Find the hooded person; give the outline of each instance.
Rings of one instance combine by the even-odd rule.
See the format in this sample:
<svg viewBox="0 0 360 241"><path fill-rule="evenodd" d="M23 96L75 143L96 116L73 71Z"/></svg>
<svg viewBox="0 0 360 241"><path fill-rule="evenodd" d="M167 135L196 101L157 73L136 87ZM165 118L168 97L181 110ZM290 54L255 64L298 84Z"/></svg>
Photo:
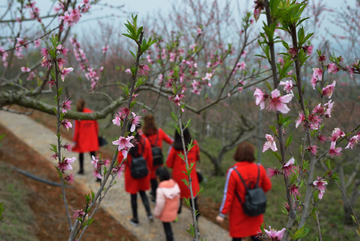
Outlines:
<svg viewBox="0 0 360 241"><path fill-rule="evenodd" d="M179 208L180 202L180 189L178 184L174 180L170 178L170 173L166 168L161 166L156 171L156 175L159 182L160 182L156 191L156 205L154 209L154 216L159 219L163 222L164 229L166 237L166 241L173 241L173 235L171 227L171 222L177 218L177 213Z"/></svg>

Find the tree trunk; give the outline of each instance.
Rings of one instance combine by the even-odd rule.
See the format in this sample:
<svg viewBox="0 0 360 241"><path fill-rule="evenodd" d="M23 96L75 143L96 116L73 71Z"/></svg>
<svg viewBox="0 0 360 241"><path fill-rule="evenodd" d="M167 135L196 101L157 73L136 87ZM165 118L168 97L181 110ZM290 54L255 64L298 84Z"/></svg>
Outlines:
<svg viewBox="0 0 360 241"><path fill-rule="evenodd" d="M352 211L348 204L346 203L345 202L343 206L344 208L344 223L347 225L353 225L355 224L352 217L351 218L352 212Z"/></svg>
<svg viewBox="0 0 360 241"><path fill-rule="evenodd" d="M220 161L214 158L213 164L214 166L214 175L217 176L222 176L224 173L221 167L221 163L219 162Z"/></svg>

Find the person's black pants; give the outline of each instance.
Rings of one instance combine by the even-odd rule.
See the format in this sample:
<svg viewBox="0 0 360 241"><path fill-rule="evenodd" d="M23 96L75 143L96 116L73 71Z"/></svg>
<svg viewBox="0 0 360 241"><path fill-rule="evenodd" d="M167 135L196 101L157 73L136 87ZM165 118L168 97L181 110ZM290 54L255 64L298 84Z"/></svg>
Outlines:
<svg viewBox="0 0 360 241"><path fill-rule="evenodd" d="M84 164L83 166L84 160L84 153L79 153L80 170L80 172L82 172L84 171ZM95 156L95 151L91 151L93 152L90 152L90 157Z"/></svg>
<svg viewBox="0 0 360 241"><path fill-rule="evenodd" d="M173 238L173 231L172 233L171 223L167 222L163 222L163 225L166 237L166 241L171 241L175 240Z"/></svg>
<svg viewBox="0 0 360 241"><path fill-rule="evenodd" d="M197 198L195 198L194 201L195 206L195 210L197 210L196 220L198 220L198 219L200 215L200 214L197 202ZM178 212L178 214L180 214L182 209L182 199L180 199L180 206ZM192 208L192 203L190 199L190 205Z"/></svg>
<svg viewBox="0 0 360 241"><path fill-rule="evenodd" d="M151 193L152 195L155 199L156 201L156 190L158 186L157 180L156 179L152 179L150 180L151 188Z"/></svg>
<svg viewBox="0 0 360 241"><path fill-rule="evenodd" d="M131 205L132 209L133 217L135 220L138 220L137 203L137 194L131 194ZM148 216L152 215L151 214L149 203L148 199L145 193L145 191L139 191L139 193L146 211Z"/></svg>
<svg viewBox="0 0 360 241"><path fill-rule="evenodd" d="M251 240L254 241L262 241L260 239L256 238L256 236L251 236ZM233 238L232 241L241 241L244 239L242 238Z"/></svg>

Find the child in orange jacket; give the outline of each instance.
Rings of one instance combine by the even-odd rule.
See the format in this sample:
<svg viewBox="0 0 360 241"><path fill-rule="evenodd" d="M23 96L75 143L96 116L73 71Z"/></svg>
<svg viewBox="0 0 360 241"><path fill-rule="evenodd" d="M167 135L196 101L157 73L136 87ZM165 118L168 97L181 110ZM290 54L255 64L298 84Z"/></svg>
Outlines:
<svg viewBox="0 0 360 241"><path fill-rule="evenodd" d="M159 219L163 222L164 229L166 236L166 241L173 241L173 235L170 222L174 221L176 218L180 203L180 189L177 183L172 179L170 179L170 174L168 170L164 167L160 166L156 171L156 175L159 183L158 187L156 191L156 205L154 211L154 216Z"/></svg>

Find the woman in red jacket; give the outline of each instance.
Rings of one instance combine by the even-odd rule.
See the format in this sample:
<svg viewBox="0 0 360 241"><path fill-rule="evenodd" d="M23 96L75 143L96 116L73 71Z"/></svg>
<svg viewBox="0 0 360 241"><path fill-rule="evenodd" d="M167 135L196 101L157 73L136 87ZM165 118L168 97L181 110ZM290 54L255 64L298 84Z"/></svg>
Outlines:
<svg viewBox="0 0 360 241"><path fill-rule="evenodd" d="M149 221L153 221L154 219L151 213L148 199L145 193L146 190L149 190L150 186L150 171L152 168L152 157L151 146L149 140L145 137L141 136L138 132L138 128L136 128L135 133L136 131L134 147L129 150L128 154L124 163L126 164L124 181L125 179L125 191L131 194L131 204L133 216L134 217L130 219L130 223L135 226L139 226L139 222L137 210L137 193L139 193L148 216ZM131 168L133 157L138 157L142 155L146 161L148 173L145 177L136 179L132 177L131 172ZM124 157L120 151L118 157L118 161L120 164ZM128 130L130 132L130 124Z"/></svg>
<svg viewBox="0 0 360 241"><path fill-rule="evenodd" d="M189 182L188 176L183 172L186 172L186 165L185 161L180 158L179 155L180 154L184 155L182 141L180 136L176 130L175 132L175 136L173 145L167 158L166 163L167 167L172 168L172 174L173 178L178 184L180 188L181 192L181 197L180 202L182 202L182 198L189 198L191 197L190 193L190 189L185 184L182 180L185 179ZM192 188L193 196L197 195L200 189L199 184L198 177L196 171L196 161L200 161L200 150L198 144L195 139L193 142L194 145L188 154L188 162L190 166L193 162L193 168L190 176L192 180ZM189 143L190 143L192 139L188 127L183 131L185 144L186 148ZM198 212L197 198L195 198L195 208ZM181 209L182 205L180 205L178 214L181 213ZM199 212L196 216L197 220L200 215Z"/></svg>
<svg viewBox="0 0 360 241"><path fill-rule="evenodd" d="M236 196L235 191L239 194L240 200L244 200L246 190L239 176L235 170L237 170L245 181L247 185L253 187L256 183L258 179L258 171L260 171L259 181L258 185L266 192L271 189L271 182L266 173L264 167L255 163L254 152L254 147L251 143L243 142L238 147L233 157L237 163L230 168L227 173L227 177L224 190L224 194L219 216L216 218L218 222L223 223L226 214L229 213L229 232L234 241L240 241L249 235L253 241L261 240L255 237L259 231L260 227L263 222L263 215L253 217L247 216L244 212L240 202Z"/></svg>
<svg viewBox="0 0 360 241"><path fill-rule="evenodd" d="M83 153L90 152L90 157L95 155L95 151L98 151L99 147L98 142L98 135L99 129L98 124L96 120L75 120L73 142L74 140L75 144L71 151L79 152L80 169L77 174L84 174L84 167L83 163L84 161L84 157ZM76 104L76 108L78 112L91 113L92 111L86 108L86 103L84 99L79 99Z"/></svg>
<svg viewBox="0 0 360 241"><path fill-rule="evenodd" d="M157 128L154 117L153 115L149 114L144 117L144 125L142 128L142 132L149 140L152 148L153 147L158 147L162 148L163 141L167 142L170 146L173 142L173 141L161 128ZM158 167L164 165L162 164L160 165L153 165L151 172L150 180L151 184L151 190L150 194L152 197L151 196L151 201L155 203L156 197L156 191L158 184L156 178L156 174L155 174Z"/></svg>

